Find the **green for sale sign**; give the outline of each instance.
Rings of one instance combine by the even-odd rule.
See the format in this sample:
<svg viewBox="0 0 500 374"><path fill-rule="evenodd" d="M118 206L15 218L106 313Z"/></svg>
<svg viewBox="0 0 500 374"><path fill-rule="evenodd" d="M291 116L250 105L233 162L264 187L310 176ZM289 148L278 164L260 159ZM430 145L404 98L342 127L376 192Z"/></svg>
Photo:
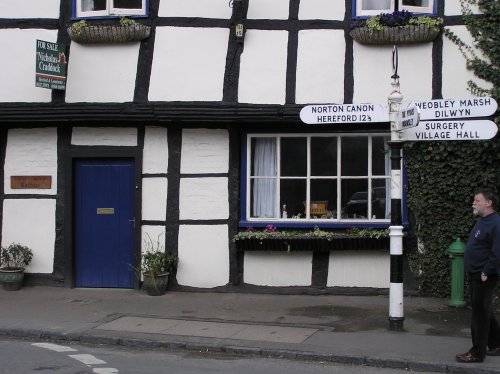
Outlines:
<svg viewBox="0 0 500 374"><path fill-rule="evenodd" d="M50 89L65 90L66 84L66 62L65 45L40 40L36 40L36 87L40 87Z"/></svg>

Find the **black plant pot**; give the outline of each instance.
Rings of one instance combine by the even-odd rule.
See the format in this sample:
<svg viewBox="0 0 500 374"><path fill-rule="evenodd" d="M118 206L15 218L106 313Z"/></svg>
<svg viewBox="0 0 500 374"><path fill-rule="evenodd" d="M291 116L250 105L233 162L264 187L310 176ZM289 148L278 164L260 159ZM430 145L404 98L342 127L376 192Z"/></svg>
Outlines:
<svg viewBox="0 0 500 374"><path fill-rule="evenodd" d="M23 284L24 276L24 269L16 269L12 270L6 269L0 269L0 283L2 281L3 289L9 291L15 291L21 289Z"/></svg>
<svg viewBox="0 0 500 374"><path fill-rule="evenodd" d="M149 296L159 296L164 295L166 291L168 286L169 278L169 274L167 271L166 273L156 274L152 276L148 274L143 274L144 281L143 282L143 288Z"/></svg>

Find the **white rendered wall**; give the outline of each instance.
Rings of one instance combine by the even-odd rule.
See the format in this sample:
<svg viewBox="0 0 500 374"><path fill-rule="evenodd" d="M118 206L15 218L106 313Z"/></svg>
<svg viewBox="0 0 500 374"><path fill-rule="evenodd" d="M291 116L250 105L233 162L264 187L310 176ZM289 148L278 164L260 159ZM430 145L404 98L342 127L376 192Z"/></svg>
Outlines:
<svg viewBox="0 0 500 374"><path fill-rule="evenodd" d="M238 101L242 103L267 104L284 104L286 95L286 78L288 31L282 31L248 30L245 37L245 48L241 55L238 94Z"/></svg>
<svg viewBox="0 0 500 374"><path fill-rule="evenodd" d="M165 221L166 219L167 194L168 186L167 178L143 178L142 183L142 220L152 220Z"/></svg>
<svg viewBox="0 0 500 374"><path fill-rule="evenodd" d="M312 253L308 252L281 253L275 252L245 252L243 278L244 276L244 283L262 286L310 286L312 273Z"/></svg>
<svg viewBox="0 0 500 374"><path fill-rule="evenodd" d="M56 199L5 199L3 205L2 246L6 246L14 242L30 247L33 252L33 259L31 264L25 269L30 273L53 273L55 233L55 221Z"/></svg>
<svg viewBox="0 0 500 374"><path fill-rule="evenodd" d="M6 194L40 194L55 195L57 191L57 130L54 128L38 128L36 129L9 129L8 132L4 171L4 190ZM11 176L41 176L48 175L52 177L52 184L50 189L11 189Z"/></svg>
<svg viewBox="0 0 500 374"><path fill-rule="evenodd" d="M36 68L35 64L36 50L36 40L38 39L56 43L57 37L57 31L53 30L27 29L0 29L0 45L2 46L3 56L0 60L0 68L2 79L0 87L0 102L50 102L51 98L52 90L43 88L35 87L35 78Z"/></svg>
<svg viewBox="0 0 500 374"><path fill-rule="evenodd" d="M195 220L228 219L229 215L228 188L228 178L224 177L211 177L207 178L182 178L180 183L179 209L180 213L179 218L182 220L186 219Z"/></svg>
<svg viewBox="0 0 500 374"><path fill-rule="evenodd" d="M71 42L71 55L69 61L67 73L66 102L129 102L133 101L140 43L131 43L96 45L86 45Z"/></svg>
<svg viewBox="0 0 500 374"><path fill-rule="evenodd" d="M289 13L289 0L250 0L249 3L247 17L249 19L288 19Z"/></svg>
<svg viewBox="0 0 500 374"><path fill-rule="evenodd" d="M183 129L182 133L181 174L198 173L227 173L229 162L229 135L227 130L221 129L209 130L211 129Z"/></svg>
<svg viewBox="0 0 500 374"><path fill-rule="evenodd" d="M344 99L344 72L345 50L345 40L343 31L325 30L305 30L299 32L298 37L297 65L296 84L296 103L304 104L307 103L343 103Z"/></svg>
<svg viewBox="0 0 500 374"><path fill-rule="evenodd" d="M231 18L232 13L232 9L229 5L229 1L211 0L161 0L158 13L159 17L190 17L213 18L227 19Z"/></svg>
<svg viewBox="0 0 500 374"><path fill-rule="evenodd" d="M345 1L319 0L301 0L300 2L299 13L298 18L302 20L313 19L338 20L343 20L345 12Z"/></svg>
<svg viewBox="0 0 500 374"><path fill-rule="evenodd" d="M59 18L60 2L61 0L0 0L0 18Z"/></svg>
<svg viewBox="0 0 500 374"><path fill-rule="evenodd" d="M212 225L208 226L200 225L180 225L179 230L178 253L179 261L177 275L177 280L180 285L195 287L208 288L226 285L229 281L229 249L228 230L227 225Z"/></svg>
<svg viewBox="0 0 500 374"><path fill-rule="evenodd" d="M74 127L72 133L71 144L76 145L99 146L137 146L137 128L116 128L106 127L98 128Z"/></svg>
<svg viewBox="0 0 500 374"><path fill-rule="evenodd" d="M386 104L388 95L392 92L392 46L367 46L354 42L354 64L353 68L354 74L354 90L353 103L359 103L368 102ZM398 46L399 62L398 73L400 77L401 92L405 100L423 100L432 98L432 43L423 43L409 46L404 45Z"/></svg>
<svg viewBox="0 0 500 374"><path fill-rule="evenodd" d="M168 173L168 132L167 128L153 127L146 127L145 132L143 155L143 173L147 174Z"/></svg>
<svg viewBox="0 0 500 374"><path fill-rule="evenodd" d="M156 30L155 44L150 83L149 96L149 101L221 101L223 94L224 75L229 35L229 29L223 28L159 27Z"/></svg>
<svg viewBox="0 0 500 374"><path fill-rule="evenodd" d="M459 0L447 0L445 3L445 12L444 12L446 16L456 15L460 15L462 14L460 2ZM468 5L472 9L473 13L481 14L477 5L472 5L474 6Z"/></svg>
<svg viewBox="0 0 500 374"><path fill-rule="evenodd" d="M327 287L358 287L389 288L390 278L390 257L387 252L371 251L363 251L358 250L354 251L337 251L330 254Z"/></svg>
<svg viewBox="0 0 500 374"><path fill-rule="evenodd" d="M466 61L458 49L459 48L447 38L443 38L443 47L442 86L442 92L443 98L454 98L469 97L473 95L467 89L467 81L472 80L482 87L487 88L491 88L491 83L482 80L474 75L474 73L466 68ZM457 35L468 45L473 46L473 39L465 26L455 26L448 28ZM481 57L481 52L477 54Z"/></svg>

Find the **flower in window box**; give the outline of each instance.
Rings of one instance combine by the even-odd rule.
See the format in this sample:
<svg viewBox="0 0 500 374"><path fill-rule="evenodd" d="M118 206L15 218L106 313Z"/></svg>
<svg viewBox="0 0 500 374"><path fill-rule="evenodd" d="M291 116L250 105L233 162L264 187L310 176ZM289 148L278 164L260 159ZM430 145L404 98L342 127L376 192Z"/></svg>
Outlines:
<svg viewBox="0 0 500 374"><path fill-rule="evenodd" d="M404 10L391 13L385 13L365 19L359 19L354 21L351 28L350 34L353 39L362 44L404 44L429 42L435 39L442 29L443 20L440 18L436 18L425 16L417 16L410 12Z"/></svg>

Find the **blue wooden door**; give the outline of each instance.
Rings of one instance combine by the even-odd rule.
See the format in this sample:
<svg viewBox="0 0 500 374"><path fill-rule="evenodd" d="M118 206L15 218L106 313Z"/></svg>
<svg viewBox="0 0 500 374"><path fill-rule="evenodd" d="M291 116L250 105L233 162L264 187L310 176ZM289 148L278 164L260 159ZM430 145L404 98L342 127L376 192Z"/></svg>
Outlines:
<svg viewBox="0 0 500 374"><path fill-rule="evenodd" d="M74 226L75 250L75 287L134 288L134 271L132 267L135 263L134 248L134 185L134 168L132 160L79 160L75 162L74 195L74 208L75 222Z"/></svg>

